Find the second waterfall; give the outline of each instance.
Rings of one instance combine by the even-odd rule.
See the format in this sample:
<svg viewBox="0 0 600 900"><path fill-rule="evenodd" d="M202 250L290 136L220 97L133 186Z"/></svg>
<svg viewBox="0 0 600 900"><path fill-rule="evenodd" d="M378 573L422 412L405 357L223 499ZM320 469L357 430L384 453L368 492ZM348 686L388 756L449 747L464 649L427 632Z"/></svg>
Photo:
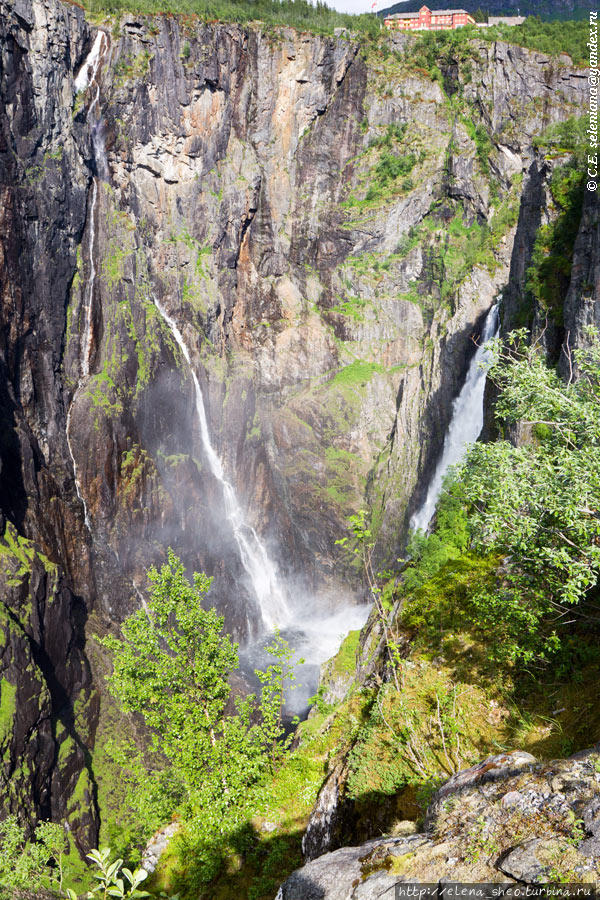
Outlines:
<svg viewBox="0 0 600 900"><path fill-rule="evenodd" d="M450 467L457 464L462 459L469 444L477 441L483 426L483 405L486 376L486 363L489 359L489 351L486 346L487 342L497 335L499 327L499 313L498 304L494 304L488 313L485 320L479 344L468 369L464 385L454 402L452 417L445 439L442 453L429 486L426 498L423 504L411 518L410 525L413 530L427 530L435 512L436 505L442 490L444 477Z"/></svg>

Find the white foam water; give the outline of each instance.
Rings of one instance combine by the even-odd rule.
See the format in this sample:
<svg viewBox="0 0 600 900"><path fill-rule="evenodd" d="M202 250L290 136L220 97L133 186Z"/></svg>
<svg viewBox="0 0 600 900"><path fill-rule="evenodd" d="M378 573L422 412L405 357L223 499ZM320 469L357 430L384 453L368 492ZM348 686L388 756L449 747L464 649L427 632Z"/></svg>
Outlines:
<svg viewBox="0 0 600 900"><path fill-rule="evenodd" d="M287 716L306 714L310 698L317 692L321 664L335 656L346 636L352 631L361 629L365 623L371 608L371 604L355 605L346 605L328 613L319 612L319 601L314 599L302 616L296 616L280 633L293 651L292 663L296 680L293 685L285 685L285 712ZM274 660L265 650L275 635L270 632L240 651L241 669L252 688L258 691L259 687L253 675L255 669L265 670Z"/></svg>

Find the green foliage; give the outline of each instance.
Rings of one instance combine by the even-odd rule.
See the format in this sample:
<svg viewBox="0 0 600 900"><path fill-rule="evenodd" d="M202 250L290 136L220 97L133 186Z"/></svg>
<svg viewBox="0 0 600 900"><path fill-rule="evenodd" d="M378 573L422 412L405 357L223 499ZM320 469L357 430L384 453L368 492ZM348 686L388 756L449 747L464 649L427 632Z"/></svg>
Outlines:
<svg viewBox="0 0 600 900"><path fill-rule="evenodd" d="M551 22L543 21L537 16L529 16L521 26L500 25L478 31L478 36L486 40L503 40L556 57L565 52L571 57L575 66L584 66L589 64L589 52L586 45L589 38L589 24L585 21L557 21Z"/></svg>
<svg viewBox="0 0 600 900"><path fill-rule="evenodd" d="M460 558L466 550L469 542L470 534L469 524L464 504L464 493L460 483L452 480L452 474L445 479L444 489L437 507L435 532L427 536L422 531L412 532L407 547L407 556L412 563L404 573L403 582L404 588L409 592L418 588L435 576L448 561Z"/></svg>
<svg viewBox="0 0 600 900"><path fill-rule="evenodd" d="M526 297L530 305L534 300L539 307L546 310L557 324L562 324L562 304L570 282L574 244L580 224L584 192L585 171L584 158L586 143L586 116L578 120L572 119L548 130L539 140L538 146L557 155L567 153L571 156L568 162L554 169L550 183L550 189L556 212L553 221L539 228L532 255L531 264L527 272Z"/></svg>
<svg viewBox="0 0 600 900"><path fill-rule="evenodd" d="M464 28L453 30L427 31L420 33L409 46L406 52L408 62L418 68L425 69L434 80L442 81L441 69L454 63L466 62L477 57L477 51L471 42L473 38L481 35L472 25Z"/></svg>
<svg viewBox="0 0 600 900"><path fill-rule="evenodd" d="M137 887L147 878L147 872L143 869L138 869L134 872L123 866L123 859L118 859L110 862L111 851L108 847L101 850L92 850L87 856L94 864L98 870L94 875L98 883L92 890L87 892L86 897L92 900L97 897L106 900L110 897L132 900L151 896L148 892ZM68 894L69 900L77 900L75 893L71 890Z"/></svg>
<svg viewBox="0 0 600 900"><path fill-rule="evenodd" d="M11 815L0 822L0 897L4 898L3 888L26 889L41 889L51 883L58 889L60 896L69 896L67 892L63 892L63 859L65 847L65 833L61 825L48 822L40 823L35 832L35 841L27 841L24 828L19 825L16 817Z"/></svg>
<svg viewBox="0 0 600 900"><path fill-rule="evenodd" d="M129 746L119 745L111 751L122 756L129 797L138 792L137 809L146 817L146 828L161 817L163 822L178 806L188 820L177 839L187 887L207 884L220 870L228 837L232 841L262 779L275 768L287 746L282 717L284 689L293 681L292 651L279 634L267 650L276 660L265 672L256 672L262 684L260 704L253 696L232 699L229 677L238 666L237 646L223 630L223 620L214 609L204 609L202 604L212 580L196 572L191 585L180 561L170 549L167 562L159 571L153 568L148 572L152 588L147 607L129 616L122 625L122 638L108 637L101 641L114 655L114 667L108 686L125 711L141 714L150 730L152 744L142 755Z"/></svg>
<svg viewBox="0 0 600 900"><path fill-rule="evenodd" d="M383 371L382 366L378 364L360 360L356 360L338 371L332 380L332 384L355 386L360 384L365 385L377 373Z"/></svg>
<svg viewBox="0 0 600 900"><path fill-rule="evenodd" d="M367 306L369 301L365 297L351 296L347 296L330 309L333 311L352 319L357 322L362 322L364 319L364 311Z"/></svg>
<svg viewBox="0 0 600 900"><path fill-rule="evenodd" d="M409 545L410 564L403 574L404 607L401 621L418 635L420 642L431 643L447 629L467 629L487 642L489 656L497 662L538 665L556 656L564 641L563 623L579 616L576 608L591 602L600 567L600 346L596 334L590 333L591 349L574 351L572 363L582 377L566 385L544 361L537 349L524 344L524 332L511 335L510 353L501 353L498 344L490 375L500 391L495 412L502 426L518 423L532 430L532 440L517 447L504 440L474 446L440 499L437 527L431 536L415 535Z"/></svg>
<svg viewBox="0 0 600 900"><path fill-rule="evenodd" d="M563 121L555 123L545 130L541 136L535 137L533 143L535 148L543 151L549 156L554 156L566 154L576 154L576 165L581 164L584 160L587 144L587 136L586 132L589 124L589 115L578 117L573 116Z"/></svg>
<svg viewBox="0 0 600 900"><path fill-rule="evenodd" d="M483 692L477 687L453 682L446 671L421 660L416 659L402 665L402 683L400 692L389 683L381 687L371 708L368 720L361 729L349 757L348 795L359 803L384 802L385 798L411 788L413 810L419 804L423 812L433 790L443 779L478 759L482 735L489 740L493 733L484 717L482 703Z"/></svg>
<svg viewBox="0 0 600 900"><path fill-rule="evenodd" d="M348 535L335 543L345 549L356 566L361 569L377 614L378 622L384 638L388 661L396 688L400 689L399 676L399 668L401 660L400 648L394 626L394 612L389 590L384 583L389 574L376 572L373 567L373 557L376 541L374 534L367 520L367 511L363 509L348 518Z"/></svg>
<svg viewBox="0 0 600 900"><path fill-rule="evenodd" d="M4 741L12 732L13 721L16 708L16 696L17 688L3 677L0 681L0 742Z"/></svg>
<svg viewBox="0 0 600 900"><path fill-rule="evenodd" d="M265 649L276 660L263 671L255 670L261 684L261 699L260 708L262 720L262 740L268 748L271 772L274 771L288 749L293 738L292 732L284 739L283 708L282 697L295 687L294 654L288 643L276 629L272 644ZM305 661L301 659L297 662L301 665Z"/></svg>
<svg viewBox="0 0 600 900"><path fill-rule="evenodd" d="M493 149L493 145L490 137L483 123L475 124L469 116L464 116L463 121L469 135L474 142L476 147L477 155L481 170L485 175L489 175L489 158Z"/></svg>
<svg viewBox="0 0 600 900"><path fill-rule="evenodd" d="M600 520L597 513L600 505L600 345L595 335L591 349L575 351L574 359L583 377L566 386L544 362L536 348L525 346L523 333L511 334L512 356L499 356L489 374L500 390L496 413L501 422L546 426L545 438L517 448L506 441L474 446L463 469L464 490L472 509L470 520L476 550L500 553L509 559L502 589L492 597L479 597L479 602L492 616L505 609L504 615L513 620L523 639L511 648L512 654L530 660L537 654L542 658L560 646L556 629L570 606L580 604L596 583L600 564Z"/></svg>
<svg viewBox="0 0 600 900"><path fill-rule="evenodd" d="M125 12L149 15L179 14L196 17L205 21L224 21L245 23L258 21L270 26L285 25L316 32L332 34L335 28L344 28L370 38L377 38L383 26L377 16L365 14L355 15L337 12L319 0L314 4L305 0L292 0L283 4L276 0L86 0L85 9L93 15L109 14L117 16Z"/></svg>
<svg viewBox="0 0 600 900"><path fill-rule="evenodd" d="M369 147L382 147L388 150L392 149L396 142L401 143L405 138L408 125L405 123L390 123L387 127L383 135L375 137L369 142Z"/></svg>
<svg viewBox="0 0 600 900"><path fill-rule="evenodd" d="M375 167L373 175L375 184L371 184L367 195L367 199L375 199L370 194L375 194L378 189L383 190L399 178L410 174L417 161L416 155L413 152L405 156L399 156L388 153L384 153Z"/></svg>

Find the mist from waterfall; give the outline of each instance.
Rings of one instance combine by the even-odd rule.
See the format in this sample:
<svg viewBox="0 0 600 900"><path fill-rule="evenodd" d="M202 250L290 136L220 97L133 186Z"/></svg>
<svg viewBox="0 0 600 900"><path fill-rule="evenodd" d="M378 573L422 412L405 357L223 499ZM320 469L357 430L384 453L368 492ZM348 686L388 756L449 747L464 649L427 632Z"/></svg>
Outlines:
<svg viewBox="0 0 600 900"><path fill-rule="evenodd" d="M168 314L159 301L155 299L155 304L160 314L172 333L189 367L195 390L196 410L198 418L203 449L212 474L220 484L224 499L225 515L232 529L238 548L242 564L253 590L260 612L264 629L268 632L277 627L284 627L292 618L285 593L278 580L274 565L255 529L246 522L233 487L225 476L222 463L212 445L205 410L202 392L196 375L191 363L190 353L177 324Z"/></svg>
<svg viewBox="0 0 600 900"><path fill-rule="evenodd" d="M490 350L485 346L487 342L497 335L499 327L499 312L498 303L491 307L486 317L479 344L468 369L464 385L454 401L451 421L444 442L443 450L430 483L424 503L411 517L410 526L412 530L427 530L433 517L443 484L443 480L449 468L459 462L463 457L468 446L477 440L483 427L483 403L487 369L486 365L490 360Z"/></svg>

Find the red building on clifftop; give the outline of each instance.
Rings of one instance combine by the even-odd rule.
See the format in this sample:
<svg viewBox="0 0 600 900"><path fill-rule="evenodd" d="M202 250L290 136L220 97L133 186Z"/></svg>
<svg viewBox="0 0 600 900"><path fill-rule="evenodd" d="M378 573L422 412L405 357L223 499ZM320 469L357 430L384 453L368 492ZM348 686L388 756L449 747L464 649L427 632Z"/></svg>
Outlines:
<svg viewBox="0 0 600 900"><path fill-rule="evenodd" d="M430 30L455 29L470 24L476 24L474 19L465 9L443 10L437 10L431 11L427 6L423 6L418 12L397 13L386 17L383 22L388 29L417 30Z"/></svg>

